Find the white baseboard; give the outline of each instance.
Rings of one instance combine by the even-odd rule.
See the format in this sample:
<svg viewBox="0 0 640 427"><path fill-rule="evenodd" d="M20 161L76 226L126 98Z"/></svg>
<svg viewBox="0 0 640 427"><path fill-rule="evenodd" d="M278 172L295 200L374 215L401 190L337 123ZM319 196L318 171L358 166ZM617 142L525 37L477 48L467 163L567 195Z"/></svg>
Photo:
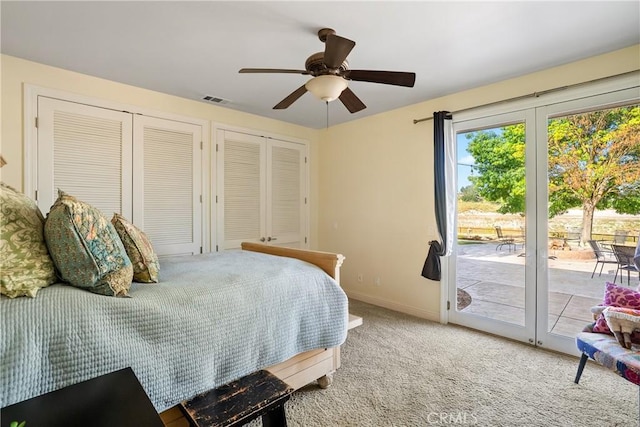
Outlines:
<svg viewBox="0 0 640 427"><path fill-rule="evenodd" d="M421 309L374 297L364 294L347 290L345 292L349 298L385 308L407 314L433 321L440 322L440 313Z"/></svg>

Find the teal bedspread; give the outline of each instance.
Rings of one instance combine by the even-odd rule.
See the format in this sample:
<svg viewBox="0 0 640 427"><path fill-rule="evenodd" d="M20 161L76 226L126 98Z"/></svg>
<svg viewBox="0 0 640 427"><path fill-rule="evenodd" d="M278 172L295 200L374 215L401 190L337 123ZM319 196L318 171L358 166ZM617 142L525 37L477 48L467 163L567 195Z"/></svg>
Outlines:
<svg viewBox="0 0 640 427"><path fill-rule="evenodd" d="M303 351L341 345L346 337L348 316L347 297L337 283L319 268L298 260L245 251L221 252L161 261L160 284L133 284L129 298L106 297L64 285L54 285L40 290L36 298L0 299L1 334L0 339L0 406L5 406L125 367L132 368L158 411L162 411L185 399L255 371L283 361Z"/></svg>

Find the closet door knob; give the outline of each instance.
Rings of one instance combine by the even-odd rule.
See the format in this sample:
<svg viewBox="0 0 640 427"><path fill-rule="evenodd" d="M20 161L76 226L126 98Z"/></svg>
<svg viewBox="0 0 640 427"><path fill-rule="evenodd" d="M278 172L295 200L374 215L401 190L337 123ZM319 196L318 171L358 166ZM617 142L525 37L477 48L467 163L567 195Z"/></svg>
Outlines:
<svg viewBox="0 0 640 427"><path fill-rule="evenodd" d="M268 241L274 241L278 239L276 238L268 237L267 240Z"/></svg>
<svg viewBox="0 0 640 427"><path fill-rule="evenodd" d="M265 242L266 239L263 237L261 238L260 239L261 242Z"/></svg>

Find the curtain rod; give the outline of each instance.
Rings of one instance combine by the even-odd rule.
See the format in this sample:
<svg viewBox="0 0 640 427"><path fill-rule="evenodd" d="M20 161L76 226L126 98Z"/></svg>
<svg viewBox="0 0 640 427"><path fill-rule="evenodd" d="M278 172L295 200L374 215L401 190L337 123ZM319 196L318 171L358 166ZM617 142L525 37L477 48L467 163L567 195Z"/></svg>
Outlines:
<svg viewBox="0 0 640 427"><path fill-rule="evenodd" d="M507 99L484 104L451 112L451 114L455 114L479 108L487 107L500 104L531 98L536 98L547 94L564 90L601 81L619 77L630 74L637 73L637 70L627 72L583 82L554 88L538 92L536 92ZM419 119L414 119L412 124L415 124L433 119L433 117L427 117Z"/></svg>

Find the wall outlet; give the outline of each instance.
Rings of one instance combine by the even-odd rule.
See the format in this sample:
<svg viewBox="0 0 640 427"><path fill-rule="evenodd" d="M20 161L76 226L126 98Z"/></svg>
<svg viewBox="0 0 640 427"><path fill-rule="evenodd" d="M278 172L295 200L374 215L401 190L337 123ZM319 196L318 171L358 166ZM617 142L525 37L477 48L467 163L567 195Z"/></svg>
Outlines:
<svg viewBox="0 0 640 427"><path fill-rule="evenodd" d="M360 283L364 282L363 281L363 274L361 273L360 272L357 276L357 281Z"/></svg>
<svg viewBox="0 0 640 427"><path fill-rule="evenodd" d="M381 282L380 277L376 277L374 280L374 285L377 286L381 286Z"/></svg>

